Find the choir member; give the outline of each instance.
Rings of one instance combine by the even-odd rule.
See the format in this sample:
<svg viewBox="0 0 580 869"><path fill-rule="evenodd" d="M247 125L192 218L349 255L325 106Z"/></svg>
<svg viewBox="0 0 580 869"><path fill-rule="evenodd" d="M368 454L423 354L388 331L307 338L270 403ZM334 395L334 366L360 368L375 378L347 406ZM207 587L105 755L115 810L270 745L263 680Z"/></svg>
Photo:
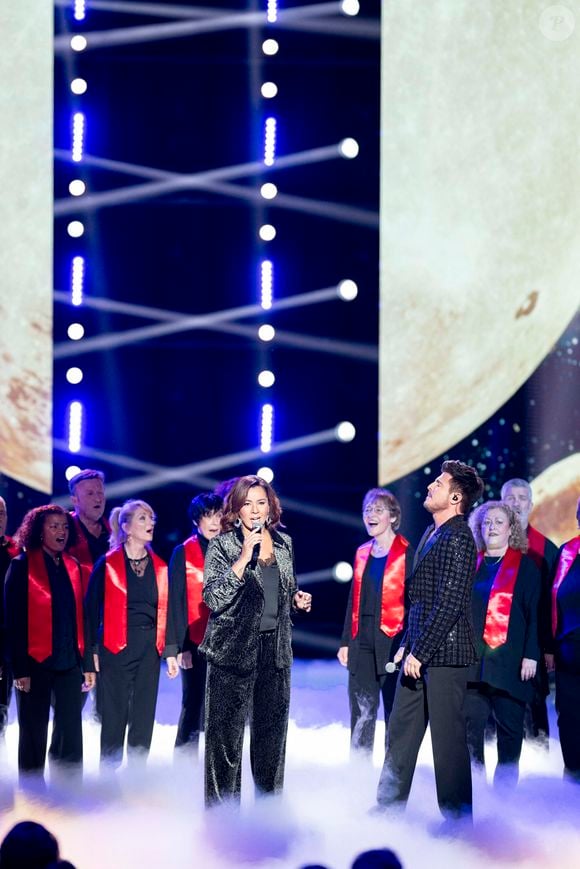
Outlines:
<svg viewBox="0 0 580 869"><path fill-rule="evenodd" d="M170 604L175 641L179 650L178 659L181 668L182 690L182 703L175 744L175 748L188 747L197 752L200 732L203 728L204 700L206 676L206 661L198 650L205 633L209 611L202 598L204 561L209 542L221 531L222 500L217 494L203 493L192 499L189 509L189 517L193 524L193 534L186 541L175 548L169 566Z"/></svg>
<svg viewBox="0 0 580 869"><path fill-rule="evenodd" d="M342 643L337 656L341 664L349 669L348 691L351 719L351 748L372 754L379 701L381 696L386 726L392 708L397 679L394 665L388 673L385 666L392 661L399 647L403 633L405 618L405 579L412 566L413 551L407 540L398 532L401 519L401 508L394 495L386 489L374 488L367 492L363 501L363 521L370 540L359 547L355 555L353 578L348 601L342 637Z"/></svg>
<svg viewBox="0 0 580 869"><path fill-rule="evenodd" d="M166 655L168 675L173 679L178 673L176 650L166 646L168 599L168 576L166 563L155 554L151 546L156 519L153 509L142 500L130 500L112 511L110 518L111 531L110 550L98 560L92 573L86 598L87 634L91 649L94 653L101 687L101 761L114 767L121 765L126 732L129 760L146 758L149 752L154 725L161 656Z"/></svg>
<svg viewBox="0 0 580 869"><path fill-rule="evenodd" d="M469 520L479 552L472 599L472 612L478 659L470 672L465 709L471 755L476 764L483 766L485 727L491 713L496 724L498 761L494 779L495 784L516 784L523 737L525 709L533 694L532 683L540 653L538 635L538 606L540 591L540 574L533 560L526 555L527 541L517 515L508 505L497 501L488 501L475 510Z"/></svg>
<svg viewBox="0 0 580 869"><path fill-rule="evenodd" d="M81 689L92 687L95 678L91 656L85 644L81 574L79 562L65 552L71 521L69 514L60 506L48 505L28 511L16 536L16 543L26 551L12 561L6 580L5 597L8 652L12 667L17 695L19 728L18 763L21 777L44 774L51 695L54 699L53 731L49 759L53 765L79 769L83 755L81 712Z"/></svg>
<svg viewBox="0 0 580 869"><path fill-rule="evenodd" d="M580 576L580 533L561 546L555 568L551 590L552 608L552 643L546 655L546 661L549 671L555 670L556 688L556 706L558 714L558 725L566 777L573 781L580 782ZM577 503L576 517L580 529L580 498Z"/></svg>

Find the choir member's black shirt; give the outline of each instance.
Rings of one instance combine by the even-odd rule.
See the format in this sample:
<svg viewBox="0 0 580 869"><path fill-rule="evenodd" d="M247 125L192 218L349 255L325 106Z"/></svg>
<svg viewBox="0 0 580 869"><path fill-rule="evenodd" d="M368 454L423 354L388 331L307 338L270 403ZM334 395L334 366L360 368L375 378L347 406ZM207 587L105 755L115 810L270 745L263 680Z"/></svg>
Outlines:
<svg viewBox="0 0 580 869"><path fill-rule="evenodd" d="M158 595L156 578L152 559L148 557L146 569L142 577L137 576L130 565L130 562L125 553L125 561L127 581L127 622L128 628L135 627L155 627L157 619L157 613Z"/></svg>
<svg viewBox="0 0 580 869"><path fill-rule="evenodd" d="M474 636L478 659L482 656L488 648L483 639L484 630L490 594L492 586L501 563L497 558L485 556L481 565L475 576L472 595L472 618L474 629Z"/></svg>
<svg viewBox="0 0 580 869"><path fill-rule="evenodd" d="M387 555L380 557L373 557L372 555L368 558L363 575L361 585L360 616L375 616L378 601L382 600L382 589L384 572L386 564Z"/></svg>
<svg viewBox="0 0 580 869"><path fill-rule="evenodd" d="M87 541L93 565L98 559L108 551L109 547L109 533L101 519L101 531L99 537L95 537L92 533L90 533L80 518L81 517L77 517L80 525L81 525L83 533Z"/></svg>
<svg viewBox="0 0 580 869"><path fill-rule="evenodd" d="M76 636L76 611L75 600L70 579L62 561L57 566L52 558L44 552L44 557L51 589L52 605L52 670L67 670L77 665L78 659Z"/></svg>

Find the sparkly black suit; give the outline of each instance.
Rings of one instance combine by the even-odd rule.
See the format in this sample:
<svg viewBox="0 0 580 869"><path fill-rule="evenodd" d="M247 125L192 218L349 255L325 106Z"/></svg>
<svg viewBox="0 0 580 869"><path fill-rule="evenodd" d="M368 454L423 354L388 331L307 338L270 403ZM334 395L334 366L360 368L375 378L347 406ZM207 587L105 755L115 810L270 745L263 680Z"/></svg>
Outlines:
<svg viewBox="0 0 580 869"><path fill-rule="evenodd" d="M212 612L200 650L208 660L205 732L205 788L206 804L211 805L229 798L240 799L241 769L244 728L249 715L251 735L250 755L254 782L259 793L279 792L283 787L286 740L290 696L291 642L291 614L294 596L297 590L291 540L288 535L272 530L273 548L279 572L278 609L275 630L260 632L260 624L264 607L264 591L260 563L248 565L241 581L231 568L240 556L243 539L240 531L225 532L210 541L205 561L203 599Z"/></svg>
<svg viewBox="0 0 580 869"><path fill-rule="evenodd" d="M477 659L470 613L472 588L476 565L476 547L470 530L462 515L448 520L433 533L433 527L427 530L417 550L413 573L408 583L409 605L408 630L401 644L422 663L422 677L418 680L400 675L388 729L386 756L379 783L377 799L380 805L404 804L408 799L419 749L428 723L431 731L438 802L443 814L453 816L470 813L472 801L470 762L463 709L468 668Z"/></svg>

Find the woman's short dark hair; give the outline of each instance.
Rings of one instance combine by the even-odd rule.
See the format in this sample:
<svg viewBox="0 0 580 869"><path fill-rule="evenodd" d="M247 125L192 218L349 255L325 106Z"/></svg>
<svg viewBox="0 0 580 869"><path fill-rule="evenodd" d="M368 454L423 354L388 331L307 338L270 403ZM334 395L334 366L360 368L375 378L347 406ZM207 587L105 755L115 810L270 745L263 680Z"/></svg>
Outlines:
<svg viewBox="0 0 580 869"><path fill-rule="evenodd" d="M448 460L443 462L441 469L442 473L448 473L452 478L449 488L451 492L458 492L461 496L461 513L466 514L469 512L477 500L482 496L484 488L483 482L473 467L457 460Z"/></svg>
<svg viewBox="0 0 580 869"><path fill-rule="evenodd" d="M381 501L395 519L392 525L393 530L397 531L400 526L401 518L401 508L399 502L392 492L387 489L381 488L373 488L366 493L363 500L363 513L368 505L377 501Z"/></svg>
<svg viewBox="0 0 580 869"><path fill-rule="evenodd" d="M277 528L280 524L282 509L279 499L271 485L261 477L254 475L247 475L238 478L226 497L223 508L222 525L222 531L228 531L235 527L235 522L239 517L239 513L245 502L251 488L260 486L266 491L269 507L269 518L268 527Z"/></svg>
<svg viewBox="0 0 580 869"><path fill-rule="evenodd" d="M70 536L73 530L73 526L70 515L63 507L55 504L50 504L37 507L30 510L25 515L20 526L15 535L16 544L21 548L29 550L42 548L42 534L45 518L51 515L56 515L66 518Z"/></svg>
<svg viewBox="0 0 580 869"><path fill-rule="evenodd" d="M204 492L193 498L189 506L188 515L191 521L197 525L202 517L221 511L223 507L223 499L213 492Z"/></svg>

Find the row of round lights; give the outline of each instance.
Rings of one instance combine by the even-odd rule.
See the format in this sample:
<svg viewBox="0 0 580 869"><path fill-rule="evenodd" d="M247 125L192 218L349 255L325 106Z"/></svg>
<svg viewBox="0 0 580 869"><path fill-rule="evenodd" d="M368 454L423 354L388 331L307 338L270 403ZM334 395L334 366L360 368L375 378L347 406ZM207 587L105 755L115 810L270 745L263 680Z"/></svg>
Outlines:
<svg viewBox="0 0 580 869"><path fill-rule="evenodd" d="M266 311L272 307L274 286L274 264L271 258L264 258L260 264L260 301L262 309ZM271 451L274 435L274 408L271 401L260 403L260 447L262 452L267 453ZM269 167L274 165L276 157L277 118L268 115L264 124L264 166ZM337 288L337 295L344 301L353 301L358 293L358 287L354 281L347 279L340 282ZM359 153L359 145L354 138L345 138L338 144L339 153L346 159L354 159ZM351 422L343 422L336 426L335 433L337 439L346 442L352 440L357 432ZM276 334L274 326L267 322L262 322L258 329L258 338L264 344L269 344L274 341ZM267 367L259 371L257 378L258 385L264 389L271 389L276 381L275 373ZM276 184L270 181L260 184L260 195L264 201L273 201L279 193ZM279 53L279 42L273 38L266 38L262 43L262 52L267 57L273 57ZM266 222L259 228L259 237L264 242L274 241L276 235L276 227ZM278 85L271 80L261 83L261 94L264 99L273 99L278 93ZM278 17L277 0L266 0L267 24L275 24ZM358 0L344 0L342 7L344 13L348 15L356 15L360 8ZM260 469L260 474L271 483L274 473L270 467Z"/></svg>
<svg viewBox="0 0 580 869"><path fill-rule="evenodd" d="M82 402L75 398L67 406L68 449L71 454L80 453L85 425L85 408ZM86 115L75 106L71 119L71 163L81 165L84 155L86 132ZM70 302L73 307L80 307L83 303L86 266L84 256L77 253L71 259L70 280ZM70 341L80 341L85 335L84 326L79 321L70 322L67 328L67 335ZM84 375L83 370L76 364L66 370L66 379L70 385L76 386L82 382ZM72 178L68 186L69 194L73 197L80 197L86 193L86 184L80 177ZM67 226L67 234L74 239L79 239L84 235L85 227L81 220L71 220ZM76 98L86 93L88 86L86 80L76 76L70 83L71 92ZM72 0L73 19L77 22L84 21L86 14L85 0ZM77 33L71 37L70 47L73 52L83 52L87 46L86 36ZM66 470L65 474L68 480L79 470L78 466L71 465Z"/></svg>

